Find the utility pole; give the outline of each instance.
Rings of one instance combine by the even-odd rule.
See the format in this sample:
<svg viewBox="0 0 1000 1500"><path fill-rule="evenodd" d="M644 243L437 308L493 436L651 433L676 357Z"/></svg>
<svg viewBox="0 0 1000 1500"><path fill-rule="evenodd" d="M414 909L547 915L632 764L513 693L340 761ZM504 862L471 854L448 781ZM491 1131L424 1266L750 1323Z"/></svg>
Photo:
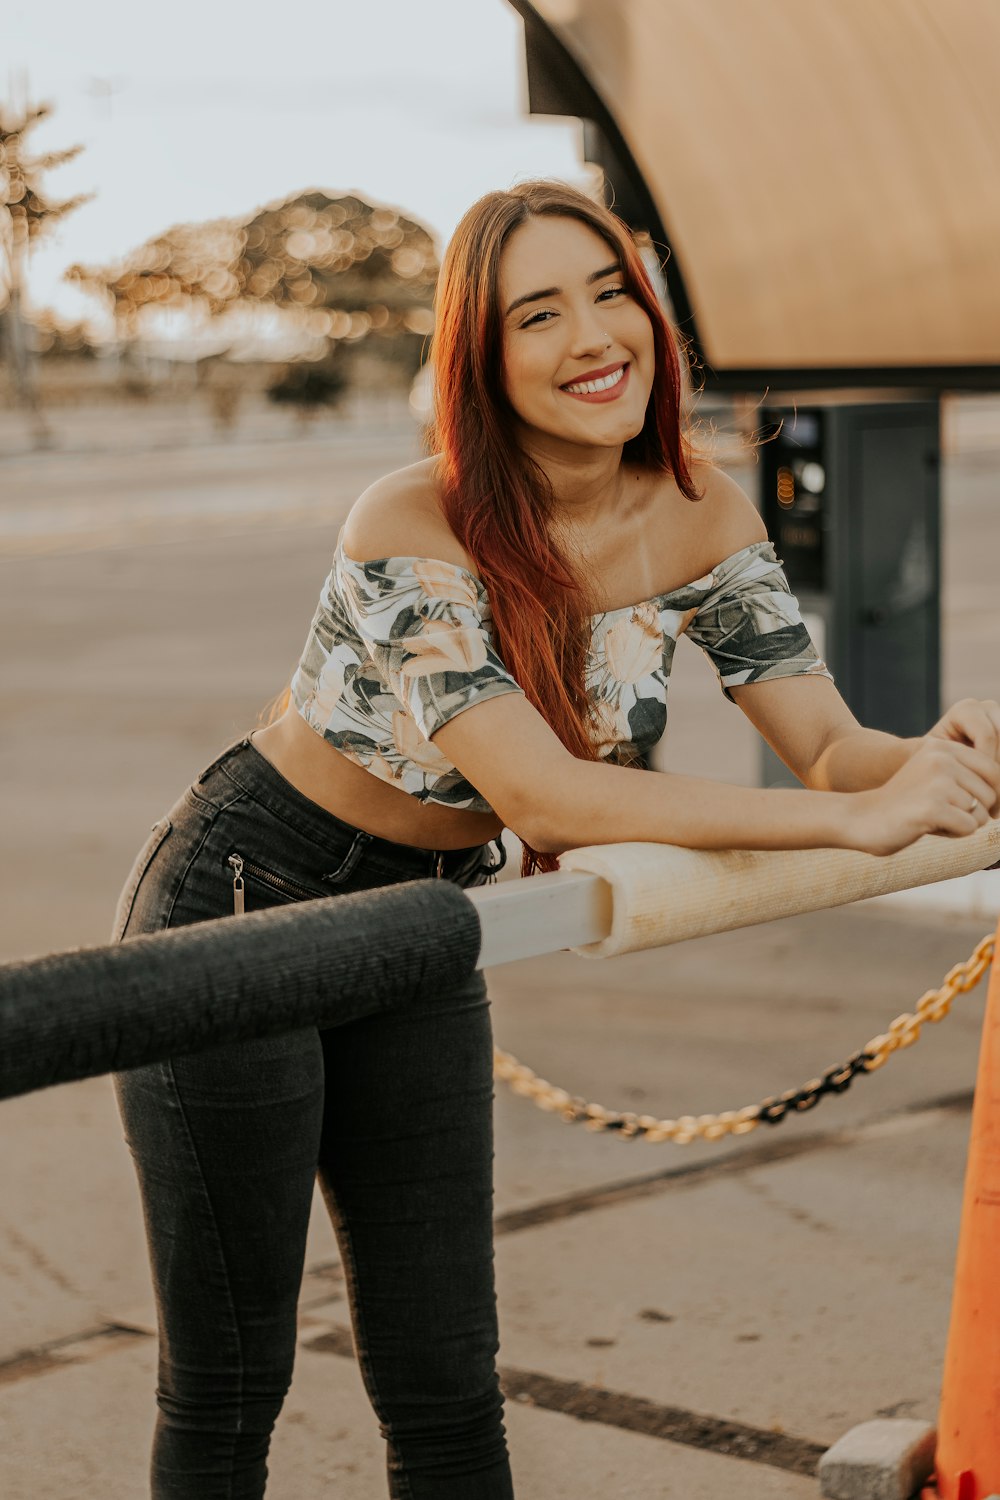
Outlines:
<svg viewBox="0 0 1000 1500"><path fill-rule="evenodd" d="M125 85L126 79L92 76L83 89L95 101L95 110L98 118L106 123L112 119L112 96L121 91Z"/></svg>
<svg viewBox="0 0 1000 1500"><path fill-rule="evenodd" d="M21 131L26 117L27 75L12 72L9 76L9 104L7 109L0 108L0 150L3 175L0 179L0 243L3 255L3 278L7 294L4 342L15 404L25 411L37 447L47 447L51 434L39 403L31 353L28 346L25 332L22 301L23 269L27 238L24 217L15 214L14 207L24 196Z"/></svg>

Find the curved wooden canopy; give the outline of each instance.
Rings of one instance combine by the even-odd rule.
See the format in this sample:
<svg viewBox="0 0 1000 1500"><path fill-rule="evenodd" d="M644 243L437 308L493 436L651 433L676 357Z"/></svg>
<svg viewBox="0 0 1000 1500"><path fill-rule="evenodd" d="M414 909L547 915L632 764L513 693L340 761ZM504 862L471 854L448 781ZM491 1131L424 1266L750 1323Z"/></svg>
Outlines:
<svg viewBox="0 0 1000 1500"><path fill-rule="evenodd" d="M622 212L670 250L666 274L677 318L713 378L728 386L783 382L933 383L948 387L1000 385L1000 3L985 0L623 0L510 0L526 22L530 108L537 113L576 114L596 122L606 147L590 153L607 167Z"/></svg>

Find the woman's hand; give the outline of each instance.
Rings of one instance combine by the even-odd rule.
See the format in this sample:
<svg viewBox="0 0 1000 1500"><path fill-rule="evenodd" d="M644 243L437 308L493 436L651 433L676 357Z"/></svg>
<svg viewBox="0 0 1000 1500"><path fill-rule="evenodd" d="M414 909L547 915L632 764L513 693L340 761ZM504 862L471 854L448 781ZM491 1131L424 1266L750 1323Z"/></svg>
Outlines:
<svg viewBox="0 0 1000 1500"><path fill-rule="evenodd" d="M959 837L972 833L1000 811L1000 707L966 700L954 707L918 744L906 764L880 787L851 795L846 845L875 854L893 854L928 833ZM978 746L957 737L966 735L979 741Z"/></svg>
<svg viewBox="0 0 1000 1500"><path fill-rule="evenodd" d="M953 705L928 733L928 737L941 738L966 744L989 755L1000 762L1000 704L993 700L980 700L966 698Z"/></svg>

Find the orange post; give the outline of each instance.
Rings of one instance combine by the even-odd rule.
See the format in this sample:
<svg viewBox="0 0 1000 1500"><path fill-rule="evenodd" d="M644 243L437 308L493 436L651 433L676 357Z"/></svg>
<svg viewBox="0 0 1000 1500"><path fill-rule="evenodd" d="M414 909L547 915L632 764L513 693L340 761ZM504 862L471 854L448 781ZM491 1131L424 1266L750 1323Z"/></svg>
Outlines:
<svg viewBox="0 0 1000 1500"><path fill-rule="evenodd" d="M944 1368L936 1457L936 1485L923 1490L924 1500L986 1500L1000 1493L1000 930L998 926L979 1058L949 1332Z"/></svg>

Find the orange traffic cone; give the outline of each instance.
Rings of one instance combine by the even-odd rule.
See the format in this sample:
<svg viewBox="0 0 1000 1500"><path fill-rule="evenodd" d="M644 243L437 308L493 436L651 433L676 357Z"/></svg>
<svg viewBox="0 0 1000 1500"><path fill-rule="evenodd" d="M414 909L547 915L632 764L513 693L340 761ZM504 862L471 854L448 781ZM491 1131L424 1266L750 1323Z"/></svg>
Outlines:
<svg viewBox="0 0 1000 1500"><path fill-rule="evenodd" d="M979 1059L949 1333L945 1360L936 1454L936 1485L922 1491L925 1500L986 1500L1000 1493L1000 930L998 926Z"/></svg>

